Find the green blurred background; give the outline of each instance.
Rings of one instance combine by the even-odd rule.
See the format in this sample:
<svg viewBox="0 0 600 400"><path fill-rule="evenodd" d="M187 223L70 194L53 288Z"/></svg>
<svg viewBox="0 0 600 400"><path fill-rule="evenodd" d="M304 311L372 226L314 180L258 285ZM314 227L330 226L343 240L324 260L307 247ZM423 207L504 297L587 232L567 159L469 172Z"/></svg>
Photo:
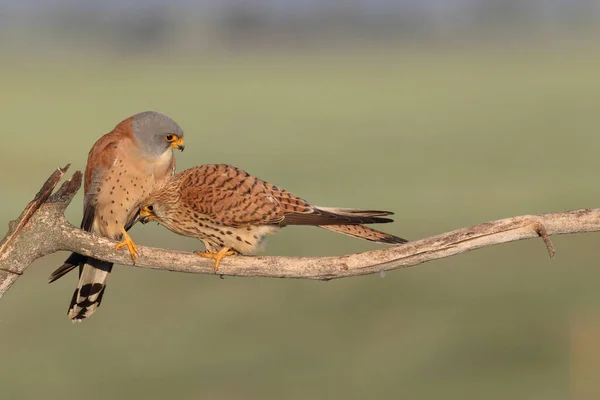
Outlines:
<svg viewBox="0 0 600 400"><path fill-rule="evenodd" d="M145 15L134 7L126 13L119 8L73 10L60 1L54 8L31 0L25 9L6 2L0 10L2 55L0 61L2 119L0 157L2 192L0 227L18 215L54 168L72 163L72 171L84 168L88 150L95 140L131 114L152 109L173 117L186 131L186 151L178 155L178 170L205 163L230 163L283 187L317 205L390 209L396 211L396 222L382 229L413 240L498 218L598 206L600 72L600 38L588 23L591 15L556 19L554 24L504 13L493 25L476 13L469 28L447 22L453 14L438 14L415 27L408 12L371 14L388 22L389 30L373 33L342 7L315 11L323 26L301 19L294 6L277 25L279 13L264 14L272 4L219 9L209 1L192 13L187 3L173 8L154 0L151 17L136 25L122 16ZM65 315L76 281L74 274L48 286L46 277L67 257L67 252L39 259L0 301L0 392L4 399L199 399L564 399L572 396L573 346L600 353L600 335L581 344L578 333L600 325L598 234L553 237L558 254L551 262L540 239L483 249L380 276L367 276L324 282L293 280L225 278L115 267L101 310L84 324L72 325ZM315 256L353 253L382 247L314 228L290 227L269 240L266 255ZM187 250L201 249L201 243L177 236L156 225L136 226L131 233L137 244ZM79 225L82 197L80 192L67 212L68 220ZM594 385L575 388L575 398L587 398ZM287 28L289 14L300 28Z"/></svg>

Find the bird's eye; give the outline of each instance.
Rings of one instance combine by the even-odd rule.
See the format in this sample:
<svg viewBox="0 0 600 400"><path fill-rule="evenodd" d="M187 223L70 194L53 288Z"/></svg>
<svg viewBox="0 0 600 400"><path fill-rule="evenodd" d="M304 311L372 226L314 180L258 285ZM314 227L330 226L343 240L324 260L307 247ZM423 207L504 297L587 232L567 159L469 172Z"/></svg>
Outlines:
<svg viewBox="0 0 600 400"><path fill-rule="evenodd" d="M173 134L167 134L165 137L168 142L175 142L173 141L177 140L177 136Z"/></svg>
<svg viewBox="0 0 600 400"><path fill-rule="evenodd" d="M149 205L146 207L148 211L152 212L153 210L153 206L151 205Z"/></svg>

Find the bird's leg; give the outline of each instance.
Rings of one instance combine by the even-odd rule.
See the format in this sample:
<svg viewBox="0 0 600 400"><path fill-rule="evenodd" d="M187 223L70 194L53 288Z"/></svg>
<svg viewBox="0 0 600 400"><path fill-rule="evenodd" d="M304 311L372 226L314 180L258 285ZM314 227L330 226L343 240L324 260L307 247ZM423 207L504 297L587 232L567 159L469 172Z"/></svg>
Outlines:
<svg viewBox="0 0 600 400"><path fill-rule="evenodd" d="M118 250L123 247L127 247L130 254L132 260L135 261L139 253L133 241L124 228L121 228L123 236L123 241L116 245L116 250Z"/></svg>
<svg viewBox="0 0 600 400"><path fill-rule="evenodd" d="M215 273L218 271L220 262L224 257L233 255L236 253L235 252L226 247L222 247L218 252L202 252L198 251L194 252L196 254L202 257L207 258L211 258L215 259L214 271Z"/></svg>

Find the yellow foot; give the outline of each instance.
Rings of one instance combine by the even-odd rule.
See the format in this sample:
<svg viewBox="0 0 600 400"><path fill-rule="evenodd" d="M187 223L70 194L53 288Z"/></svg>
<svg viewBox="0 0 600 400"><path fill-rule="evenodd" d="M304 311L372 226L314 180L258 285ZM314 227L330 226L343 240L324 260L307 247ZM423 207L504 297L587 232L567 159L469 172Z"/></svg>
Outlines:
<svg viewBox="0 0 600 400"><path fill-rule="evenodd" d="M135 261L139 253L136 246L135 245L130 236L129 236L124 228L122 228L123 237L123 241L115 246L117 251L123 247L127 247L128 250L130 254L132 260Z"/></svg>
<svg viewBox="0 0 600 400"><path fill-rule="evenodd" d="M236 253L235 252L226 247L223 247L222 249L217 252L198 252L200 251L194 252L194 253L202 257L215 259L214 271L215 273L218 271L220 262L224 257L233 255Z"/></svg>

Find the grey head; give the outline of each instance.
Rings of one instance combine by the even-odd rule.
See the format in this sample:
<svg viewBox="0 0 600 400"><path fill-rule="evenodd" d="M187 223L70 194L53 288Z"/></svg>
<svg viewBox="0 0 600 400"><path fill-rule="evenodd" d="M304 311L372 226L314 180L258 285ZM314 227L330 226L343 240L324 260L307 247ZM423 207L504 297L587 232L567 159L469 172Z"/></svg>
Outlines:
<svg viewBox="0 0 600 400"><path fill-rule="evenodd" d="M178 124L170 118L157 112L149 111L133 115L131 125L132 133L142 151L148 155L155 156L160 156L170 149L175 148L182 150L184 149L183 137L184 133Z"/></svg>

